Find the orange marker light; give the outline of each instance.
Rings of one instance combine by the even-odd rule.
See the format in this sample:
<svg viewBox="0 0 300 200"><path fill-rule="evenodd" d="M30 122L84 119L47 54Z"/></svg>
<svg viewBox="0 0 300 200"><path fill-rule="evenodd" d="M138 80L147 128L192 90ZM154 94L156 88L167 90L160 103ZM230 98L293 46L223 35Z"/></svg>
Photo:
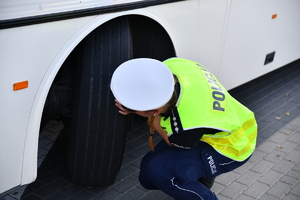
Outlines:
<svg viewBox="0 0 300 200"><path fill-rule="evenodd" d="M28 81L24 81L22 82L14 83L13 85L13 89L14 91L23 89L28 88Z"/></svg>
<svg viewBox="0 0 300 200"><path fill-rule="evenodd" d="M272 20L273 19L277 18L277 14L273 14L272 16Z"/></svg>

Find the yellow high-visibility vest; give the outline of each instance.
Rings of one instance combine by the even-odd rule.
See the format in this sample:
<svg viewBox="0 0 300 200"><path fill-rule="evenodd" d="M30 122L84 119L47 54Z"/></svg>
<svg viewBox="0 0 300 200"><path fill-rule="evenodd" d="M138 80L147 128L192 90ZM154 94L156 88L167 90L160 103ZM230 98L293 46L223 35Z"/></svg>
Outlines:
<svg viewBox="0 0 300 200"><path fill-rule="evenodd" d="M176 105L180 119L172 119L172 117L165 119L161 119L160 125L166 129L168 136L175 134L172 130L171 123L181 123L183 130L187 130L201 128L210 128L218 130L220 131L215 134L204 134L200 140L208 143L217 151L223 155L237 161L243 161L249 157L253 152L256 146L257 128L257 124L253 112L233 98L219 82L214 75L201 65L195 62L189 60L178 58L172 58L165 61L164 62L177 77L179 81L181 90L179 98Z"/></svg>

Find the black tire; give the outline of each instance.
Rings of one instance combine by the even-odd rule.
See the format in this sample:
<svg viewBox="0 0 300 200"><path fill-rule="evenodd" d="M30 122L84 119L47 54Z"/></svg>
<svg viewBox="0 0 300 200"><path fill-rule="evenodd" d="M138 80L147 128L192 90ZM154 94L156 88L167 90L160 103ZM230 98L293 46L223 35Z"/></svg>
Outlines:
<svg viewBox="0 0 300 200"><path fill-rule="evenodd" d="M132 58L132 51L131 32L127 18L117 18L99 27L86 37L80 45L80 54L81 60L77 77L76 86L73 115L71 125L70 143L68 153L68 168L75 184L94 185L107 185L113 183L121 165L124 149L126 137L126 127L128 118L119 114L117 109L114 104L114 98L110 90L110 80L115 68L125 61Z"/></svg>

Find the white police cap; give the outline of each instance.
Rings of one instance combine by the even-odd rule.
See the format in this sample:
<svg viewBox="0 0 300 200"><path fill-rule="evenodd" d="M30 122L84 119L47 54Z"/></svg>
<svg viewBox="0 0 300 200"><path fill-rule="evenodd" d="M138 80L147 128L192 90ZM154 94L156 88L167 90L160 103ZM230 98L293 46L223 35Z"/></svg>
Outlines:
<svg viewBox="0 0 300 200"><path fill-rule="evenodd" d="M111 82L111 89L115 97L121 104L130 109L138 111L145 111L159 108L167 103L170 99L173 93L174 89L174 80L173 75L169 68L163 63L157 60L148 58L138 58L127 61L122 64L114 71Z"/></svg>

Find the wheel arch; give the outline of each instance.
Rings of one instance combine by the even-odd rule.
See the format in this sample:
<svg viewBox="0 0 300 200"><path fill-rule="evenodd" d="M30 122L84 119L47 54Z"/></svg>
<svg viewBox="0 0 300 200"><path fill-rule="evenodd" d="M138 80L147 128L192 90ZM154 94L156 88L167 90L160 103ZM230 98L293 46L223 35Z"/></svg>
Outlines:
<svg viewBox="0 0 300 200"><path fill-rule="evenodd" d="M157 19L149 14L133 13L128 14L129 13L125 14L116 16L112 14L111 15L101 16L96 17L91 20L70 38L70 39L61 49L53 60L51 64L48 68L40 84L33 103L26 133L26 138L24 146L24 151L21 184L26 184L32 182L35 178L37 174L37 158L38 138L39 132L43 111L48 94L53 84L55 79L58 75L59 70L62 68L64 63L74 50L81 41L98 27L107 22L116 18L129 16L132 18L137 17L149 20L153 23L161 26L170 39L173 46L173 43L167 27L167 30L162 20ZM171 47L174 49L174 46Z"/></svg>

